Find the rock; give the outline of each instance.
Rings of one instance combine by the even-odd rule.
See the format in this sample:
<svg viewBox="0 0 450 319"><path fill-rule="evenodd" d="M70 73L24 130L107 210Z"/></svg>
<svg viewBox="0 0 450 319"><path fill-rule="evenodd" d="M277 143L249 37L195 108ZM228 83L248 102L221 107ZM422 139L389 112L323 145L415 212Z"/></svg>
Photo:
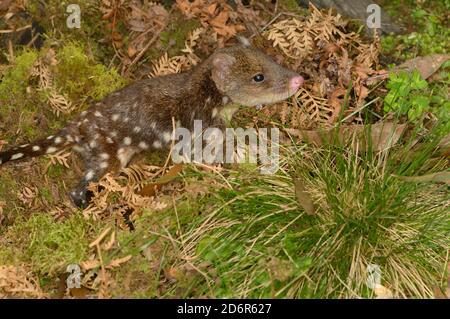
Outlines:
<svg viewBox="0 0 450 319"><path fill-rule="evenodd" d="M340 14L349 18L360 20L366 27L367 32L370 36L372 34L372 30L369 29L366 22L369 15L372 13L367 11L368 6L376 2L373 0L357 0L359 1L350 0L298 0L299 5L306 7L308 6L310 2L320 9L333 8ZM393 22L389 15L381 8L381 31L383 34L396 33L400 33L403 28Z"/></svg>

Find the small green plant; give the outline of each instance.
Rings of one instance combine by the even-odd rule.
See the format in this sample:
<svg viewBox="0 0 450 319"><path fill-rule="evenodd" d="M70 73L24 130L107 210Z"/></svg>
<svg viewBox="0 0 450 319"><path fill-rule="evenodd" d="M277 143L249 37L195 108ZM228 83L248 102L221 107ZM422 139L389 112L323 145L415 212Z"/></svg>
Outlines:
<svg viewBox="0 0 450 319"><path fill-rule="evenodd" d="M389 112L394 111L401 115L407 115L409 119L414 120L418 119L424 112L429 110L430 104L430 96L426 89L428 88L428 83L421 78L420 74L416 71L411 74L404 72L397 74L391 74L389 81L386 86L390 90L384 100L384 111Z"/></svg>
<svg viewBox="0 0 450 319"><path fill-rule="evenodd" d="M445 7L442 5L432 9L420 3L417 8L413 9L408 16L415 27L416 31L401 35L390 35L382 38L382 46L385 52L402 59L409 59L418 56L422 56L437 53L447 53L450 49L450 30L444 17L440 15L441 11L449 7L447 3Z"/></svg>
<svg viewBox="0 0 450 319"><path fill-rule="evenodd" d="M448 69L445 63L442 68L443 70L440 75L443 80L439 82L430 84L425 80L422 79L417 69L411 73L401 72L397 74L392 73L386 86L389 90L389 92L384 99L384 112L394 112L401 116L406 116L413 122L418 122L425 112L431 112L439 120L440 132L447 135L450 130L450 102L448 99L448 86L450 82L450 74L444 70Z"/></svg>

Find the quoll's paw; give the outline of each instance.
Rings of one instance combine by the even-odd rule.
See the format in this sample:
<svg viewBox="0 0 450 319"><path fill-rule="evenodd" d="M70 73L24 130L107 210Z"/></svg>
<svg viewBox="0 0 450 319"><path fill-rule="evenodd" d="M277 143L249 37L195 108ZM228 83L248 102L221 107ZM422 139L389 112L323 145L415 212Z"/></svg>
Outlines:
<svg viewBox="0 0 450 319"><path fill-rule="evenodd" d="M69 195L73 203L78 207L82 209L86 208L88 206L93 195L91 191L89 191L86 189L75 189L69 193Z"/></svg>

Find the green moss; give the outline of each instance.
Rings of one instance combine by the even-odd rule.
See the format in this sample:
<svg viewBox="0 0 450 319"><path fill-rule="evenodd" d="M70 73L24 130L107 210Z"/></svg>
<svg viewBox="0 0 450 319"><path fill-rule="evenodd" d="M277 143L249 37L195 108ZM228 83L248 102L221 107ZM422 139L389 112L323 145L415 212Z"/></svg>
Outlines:
<svg viewBox="0 0 450 319"><path fill-rule="evenodd" d="M31 265L35 272L42 274L54 274L60 271L64 271L68 264L76 264L86 259L89 247L88 246L91 239L89 235L98 231L93 223L84 219L81 214L74 214L66 220L60 223L54 221L51 215L43 213L33 215L27 220L16 220L16 222L6 233L4 237L12 244L4 247L0 251L0 264L9 264L26 263Z"/></svg>
<svg viewBox="0 0 450 319"><path fill-rule="evenodd" d="M72 100L76 101L87 98L100 99L104 97L109 93L114 91L125 85L125 80L119 75L115 69L109 69L102 65L97 63L85 53L85 49L82 44L75 42L70 42L58 51L57 58L59 62L55 71L55 82L58 87L69 96Z"/></svg>
<svg viewBox="0 0 450 319"><path fill-rule="evenodd" d="M4 199L9 198L12 192L17 189L17 184L14 178L12 173L8 172L10 171L2 168L0 179L0 199Z"/></svg>
<svg viewBox="0 0 450 319"><path fill-rule="evenodd" d="M48 170L47 173L50 178L54 179L62 176L62 175L64 171L64 167L61 165L51 165Z"/></svg>
<svg viewBox="0 0 450 319"><path fill-rule="evenodd" d="M194 19L186 20L180 17L179 19L173 19L168 28L167 26L166 31L160 33L160 41L162 48L162 52L167 52L169 56L173 56L179 54L184 47L188 34L195 29L201 26L198 20Z"/></svg>
<svg viewBox="0 0 450 319"><path fill-rule="evenodd" d="M0 110L2 116L6 116L10 109L20 105L25 98L26 100L26 84L31 74L32 69L36 61L38 56L36 52L32 50L26 50L17 56L15 60L6 70L1 78L0 89L0 99L2 102L2 106Z"/></svg>
<svg viewBox="0 0 450 319"><path fill-rule="evenodd" d="M296 0L281 0L280 2L279 0L279 5L289 11L294 12L299 10L300 8Z"/></svg>
<svg viewBox="0 0 450 319"><path fill-rule="evenodd" d="M51 191L51 190L46 187L43 187L39 189L39 193L47 202L52 203L53 201L53 197Z"/></svg>

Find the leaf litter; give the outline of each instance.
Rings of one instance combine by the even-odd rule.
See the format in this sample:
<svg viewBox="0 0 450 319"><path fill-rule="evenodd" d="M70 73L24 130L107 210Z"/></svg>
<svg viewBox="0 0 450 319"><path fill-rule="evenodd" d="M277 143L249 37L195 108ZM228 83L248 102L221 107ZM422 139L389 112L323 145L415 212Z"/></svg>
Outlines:
<svg viewBox="0 0 450 319"><path fill-rule="evenodd" d="M101 0L101 11L109 34L102 42L111 44L121 65L122 74L133 71L132 66L144 59L150 46L154 44L175 14L180 14L186 18L198 20L201 25L187 34L184 46L178 55L171 56L166 52L156 59L152 59L149 77L182 72L199 63L205 55L234 41L233 37L240 32L248 35L257 27L262 33L256 34L253 43L261 49L274 55L275 59L306 77L305 85L290 100L265 108L261 112L270 122L259 116L259 125L277 123L284 126L287 134L302 140L310 140L322 146L336 129L336 125L344 118L346 124L338 127L340 139L345 140L355 134L360 136L364 131L362 110L377 81L385 79L388 72L379 65L380 43L377 36L370 43L361 35L351 30L348 22L339 15L319 10L311 4L307 16L294 15L290 16L267 14L270 10L261 5L244 6L241 1L236 1L236 6L231 6L224 0L178 0L170 10L156 2ZM176 185L175 181L183 169L183 165L175 165L168 168L139 163L132 165L117 175L108 174L99 183L89 186L94 195L92 204L82 212L86 218L103 219L113 215L121 229L129 229L135 218L145 209L162 210L172 204L158 197L167 187L173 195L189 192L188 187ZM99 298L110 297L110 287L114 284L111 271L129 261L132 255L118 257L105 263L102 255L117 245L116 231L109 227L90 245L92 253L89 259L80 263L85 273L83 284L87 289L85 294L95 292ZM58 63L55 53L51 48L38 59L31 74L38 79L40 91L46 92L48 104L57 116L73 112L78 107L54 86L52 67ZM15 294L42 298L46 296L34 279L23 267L0 266L0 296ZM405 124L373 123L371 134L376 151L396 144L405 129ZM417 68L425 79L434 73L449 56L416 58L395 69ZM315 206L300 180L295 180L295 193L299 202L308 214L314 215ZM448 183L448 171L425 176L407 178L409 182L435 181ZM24 186L19 198L25 206L32 207L38 190L29 186ZM51 156L45 172L52 165L69 166L70 153L62 152ZM167 278L176 278L178 269L165 269ZM68 208L54 207L54 213L59 215ZM126 31L118 26L119 22L124 22ZM2 220L2 202L0 202L0 224ZM199 192L207 192L207 188L202 187Z"/></svg>

